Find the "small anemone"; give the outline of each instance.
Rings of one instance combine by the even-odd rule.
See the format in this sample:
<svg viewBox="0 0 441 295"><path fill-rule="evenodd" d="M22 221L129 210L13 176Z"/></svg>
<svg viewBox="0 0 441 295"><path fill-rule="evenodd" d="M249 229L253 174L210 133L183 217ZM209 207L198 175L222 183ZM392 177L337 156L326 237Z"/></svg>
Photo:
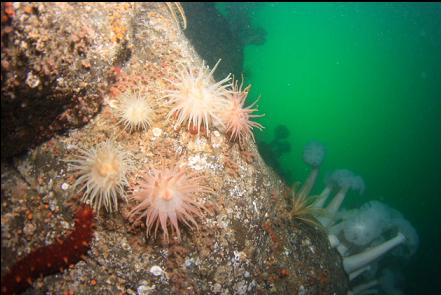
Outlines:
<svg viewBox="0 0 441 295"><path fill-rule="evenodd" d="M240 144L244 144L247 140L251 139L255 141L254 135L252 129L255 128L262 130L264 126L250 119L254 118L262 117L263 115L252 114L259 110L255 106L258 100L254 101L251 105L245 107L245 102L249 92L251 85L250 85L243 89L243 82L239 85L237 80L233 82L232 90L228 95L230 106L224 117L226 128L226 133L229 134L231 140L239 141Z"/></svg>
<svg viewBox="0 0 441 295"><path fill-rule="evenodd" d="M152 125L153 115L154 117L154 112L151 106L145 97L142 96L139 91L131 90L127 90L121 94L119 98L119 101L116 106L116 114L119 119L119 123L123 124L125 129L129 130L131 132L135 130L146 129Z"/></svg>
<svg viewBox="0 0 441 295"><path fill-rule="evenodd" d="M363 194L365 189L365 183L362 177L357 175L352 178L352 183L351 185L352 189L359 192L359 194Z"/></svg>
<svg viewBox="0 0 441 295"><path fill-rule="evenodd" d="M76 159L68 161L72 164L72 169L78 176L74 186L75 188L79 188L79 191L83 191L82 201L91 205L98 212L103 205L108 212L118 211L118 196L126 200L124 189L128 184L127 175L132 168L132 162L128 154L118 145L109 140L88 150L82 149L79 156Z"/></svg>
<svg viewBox="0 0 441 295"><path fill-rule="evenodd" d="M311 166L311 170L307 179L301 189L300 194L309 195L314 185L319 172L319 167L323 160L325 152L324 153L324 148L320 143L316 142L311 142L305 146L304 151L304 160L307 164ZM316 204L315 207L319 207Z"/></svg>
<svg viewBox="0 0 441 295"><path fill-rule="evenodd" d="M226 96L229 92L228 88L231 86L230 75L218 82L214 82L213 74L220 61L220 59L211 71L203 64L200 68L195 68L188 65L183 66L176 74L175 79L171 81L174 89L168 91L167 98L169 99L167 103L172 106L166 118L176 118L175 128L176 127L186 123L188 131L196 128L198 135L203 127L208 131L210 125L216 123L223 125L220 115L226 108L227 103Z"/></svg>
<svg viewBox="0 0 441 295"><path fill-rule="evenodd" d="M129 215L129 219L134 222L145 218L148 237L153 231L155 236L160 225L165 241L169 242L169 226L173 232L176 232L179 241L181 237L179 223L183 223L190 228L197 227L198 224L195 218L203 216L203 212L208 210L201 204L197 198L199 194L208 194L213 193L211 189L203 184L205 178L185 169L177 166L171 168L153 169L144 175L144 177L139 187L130 198L139 202L131 211Z"/></svg>
<svg viewBox="0 0 441 295"><path fill-rule="evenodd" d="M330 181L335 183L341 188L347 188L351 187L353 183L353 179L354 175L352 171L345 169L338 169L333 172L330 178Z"/></svg>
<svg viewBox="0 0 441 295"><path fill-rule="evenodd" d="M304 151L303 158L305 162L309 165L313 167L316 167L321 166L320 165L323 160L325 154L325 150L323 145L318 142L314 141L312 141L305 146Z"/></svg>

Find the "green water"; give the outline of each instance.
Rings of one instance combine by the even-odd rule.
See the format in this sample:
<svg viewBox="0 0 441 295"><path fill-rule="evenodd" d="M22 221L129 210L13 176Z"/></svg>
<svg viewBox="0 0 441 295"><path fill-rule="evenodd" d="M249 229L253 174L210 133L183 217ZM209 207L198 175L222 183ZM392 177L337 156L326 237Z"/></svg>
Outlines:
<svg viewBox="0 0 441 295"><path fill-rule="evenodd" d="M427 294L441 288L439 281L441 260L439 251L441 218L440 203L441 161L441 4L305 4L275 3L253 7L253 21L267 31L267 41L262 46L246 46L244 68L247 81L253 85L251 98L261 95L260 110L267 115L259 121L267 128L264 132L257 132L258 140L271 141L275 127L280 124L286 125L291 132L290 141L292 150L281 159L284 168L292 170L295 180L304 180L309 170L302 160L303 145L313 139L326 145L327 153L320 180L329 171L336 168L348 168L363 176L368 188L363 196L350 195L345 203L346 207L357 206L371 199L381 200L400 211L416 228L421 239L419 250L409 263L402 266L406 281L406 294L421 294L422 289Z"/></svg>

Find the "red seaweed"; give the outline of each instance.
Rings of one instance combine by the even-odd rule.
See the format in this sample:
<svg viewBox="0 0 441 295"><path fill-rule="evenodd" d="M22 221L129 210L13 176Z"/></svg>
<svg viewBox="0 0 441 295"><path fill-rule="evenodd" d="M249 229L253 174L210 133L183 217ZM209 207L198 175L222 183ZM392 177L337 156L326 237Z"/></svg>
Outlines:
<svg viewBox="0 0 441 295"><path fill-rule="evenodd" d="M18 261L12 266L7 274L1 278L1 294L18 294L22 292L32 285L33 280L41 276L46 276L59 272L82 259L89 248L93 234L94 220L94 214L92 209L88 206L83 206L76 212L75 219L75 228L68 236L63 239L59 238L51 245L40 247Z"/></svg>

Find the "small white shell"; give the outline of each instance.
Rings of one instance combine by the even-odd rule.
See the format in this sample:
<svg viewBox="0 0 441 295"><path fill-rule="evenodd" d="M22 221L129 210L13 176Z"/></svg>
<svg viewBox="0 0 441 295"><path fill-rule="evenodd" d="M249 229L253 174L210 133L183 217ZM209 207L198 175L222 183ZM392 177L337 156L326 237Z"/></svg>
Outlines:
<svg viewBox="0 0 441 295"><path fill-rule="evenodd" d="M154 267L153 265L150 269L150 273L151 273L155 276L160 276L164 273L163 272L162 268L156 265Z"/></svg>
<svg viewBox="0 0 441 295"><path fill-rule="evenodd" d="M154 128L153 128L152 132L154 136L155 137L159 137L162 133L162 129L156 127Z"/></svg>

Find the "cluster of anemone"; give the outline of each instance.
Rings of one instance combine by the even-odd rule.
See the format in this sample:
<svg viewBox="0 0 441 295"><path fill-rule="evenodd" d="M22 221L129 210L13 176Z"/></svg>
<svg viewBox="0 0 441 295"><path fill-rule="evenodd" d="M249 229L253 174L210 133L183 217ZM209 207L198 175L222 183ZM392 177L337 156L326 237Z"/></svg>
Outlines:
<svg viewBox="0 0 441 295"><path fill-rule="evenodd" d="M257 100L249 106L245 106L245 102L249 92L250 86L243 88L243 83L240 84L229 75L218 82L214 81L213 74L221 60L219 60L211 71L204 64L199 68L188 65L182 65L180 70L176 73L174 79L170 81L173 86L166 96L168 100L167 103L171 108L167 116L169 120L171 119L175 120L175 128L185 125L188 130L195 130L198 135L202 131L208 132L211 126L218 126L222 127L228 135L230 140L242 143L251 139L254 141L253 128L263 129L262 125L252 120L263 115L254 114L257 110L256 106Z"/></svg>
<svg viewBox="0 0 441 295"><path fill-rule="evenodd" d="M330 244L343 256L343 266L350 279L354 280L372 267L373 263L389 252L393 252L397 255L410 256L414 254L418 246L418 235L410 223L398 212L379 202L373 201L364 205L359 209L345 210L341 208L344 201L350 190L363 193L365 186L363 178L346 169L336 170L327 177L325 187L318 196L310 197L325 155L325 148L319 142L311 142L304 149L304 160L311 168L308 178L300 188L293 190L291 215L293 219L301 220L313 224L319 224L328 231ZM252 120L262 115L255 115L257 100L248 106L244 106L251 86L244 87L228 75L218 83L214 81L213 74L219 62L211 70L203 64L199 67L183 65L170 81L173 87L166 96L165 103L170 109L167 115L168 120L174 121L175 128L185 125L188 130L195 130L198 135L202 131L208 132L212 126L221 126L231 141L239 142L241 145L250 140L254 141L253 128L262 129L262 125ZM168 242L170 238L170 232L181 239L181 223L192 229L198 227L198 219L208 212L200 197L209 195L213 192L206 184L208 179L185 168L175 165L171 167L153 168L148 169L138 187L134 188L130 200L137 202L128 215L132 222L145 221L147 236L155 236L160 228L163 233L164 240ZM77 158L70 161L78 177L74 186L83 192L82 200L98 211L103 207L109 212L118 211L118 198L127 200L125 191L128 184L128 176L133 168L132 157L117 144L109 140L88 150L82 150ZM121 125L129 131L144 130L152 125L154 112L148 99L138 91L128 89L119 95L115 113ZM382 277L353 287L349 294L365 294L378 285L386 286L391 276L386 271Z"/></svg>
<svg viewBox="0 0 441 295"><path fill-rule="evenodd" d="M391 276L383 276L364 282L360 280L361 275L368 272L380 258L390 253L400 257L411 257L417 249L419 242L417 233L411 224L397 211L378 201L371 201L356 209L346 210L341 207L350 190L363 194L365 189L365 184L361 176L355 174L347 168L333 171L327 178L325 187L319 195L309 198L314 202L312 206L323 210L315 212L309 209L309 214L313 214L327 231L331 246L337 250L343 258L343 266L351 281L356 281L349 294L367 294L377 292L376 288L380 286L384 290L388 289L398 291L397 287L391 286L390 280ZM317 177L319 167L324 157L324 148L319 143L313 142L304 147L304 160L311 168L310 174L297 197L301 201L306 204L305 196L310 193ZM329 200L334 191L334 196Z"/></svg>
<svg viewBox="0 0 441 295"><path fill-rule="evenodd" d="M304 151L303 157L305 163L311 167L311 170L309 175L302 187L299 194L301 195L308 196L310 193L317 177L319 172L319 168L324 158L325 154L325 150L322 144L315 141L312 141L305 146Z"/></svg>
<svg viewBox="0 0 441 295"><path fill-rule="evenodd" d="M203 130L208 131L211 126L222 127L229 139L243 144L250 139L254 141L253 128L263 129L262 125L251 120L262 115L252 114L258 110L255 106L258 100L246 107L245 103L250 87L243 88L243 83L239 84L230 75L218 82L214 81L213 74L219 62L211 70L203 64L199 67L183 65L170 81L172 86L163 102L169 109L167 117L176 127L184 124L190 130L195 130L198 134ZM198 220L208 211L197 196L207 195L213 192L205 185L206 181L203 177L188 170L175 166L170 168L149 169L138 188L131 188L134 192L130 197L131 201L137 202L129 214L129 220L136 222L144 219L148 236L155 235L160 228L165 240L169 242L170 232L181 239L180 223L192 229L197 228ZM128 178L134 166L130 155L118 144L109 140L87 150L82 149L77 157L70 162L77 176L75 188L83 194L82 201L91 205L95 211L105 210L110 213L118 210L118 199L127 200L126 191L129 185ZM130 84L117 94L113 113L122 127L129 132L144 131L152 126L155 116L152 100L148 98L142 87Z"/></svg>
<svg viewBox="0 0 441 295"><path fill-rule="evenodd" d="M211 194L212 190L206 185L207 179L203 176L176 165L171 168L149 169L145 174L139 186L134 188L134 192L129 199L139 203L130 211L129 218L133 223L144 218L148 236L154 233L155 238L159 227L161 228L165 242L169 241L169 230L177 235L177 240L181 239L179 223L185 224L191 229L199 227L196 219L201 217L208 211L198 196ZM82 149L79 156L69 161L72 169L78 176L74 186L83 193L82 201L92 206L98 213L102 207L109 212L118 211L118 198L128 201L125 192L128 182L128 175L133 169L133 162L129 154L122 149L119 145L111 141L106 141L88 150Z"/></svg>
<svg viewBox="0 0 441 295"><path fill-rule="evenodd" d="M378 201L370 201L359 209L354 209L353 213L340 218L339 222L330 228L330 235L333 241L333 245L340 253L343 257L343 266L351 281L359 281L363 282L362 275L368 272L381 258L389 253L403 258L407 258L411 256L416 252L419 243L418 234L410 223L397 211ZM383 289L385 289L382 278L378 278L365 283L354 284L350 294L362 294L361 291L370 290L375 290L379 286Z"/></svg>

